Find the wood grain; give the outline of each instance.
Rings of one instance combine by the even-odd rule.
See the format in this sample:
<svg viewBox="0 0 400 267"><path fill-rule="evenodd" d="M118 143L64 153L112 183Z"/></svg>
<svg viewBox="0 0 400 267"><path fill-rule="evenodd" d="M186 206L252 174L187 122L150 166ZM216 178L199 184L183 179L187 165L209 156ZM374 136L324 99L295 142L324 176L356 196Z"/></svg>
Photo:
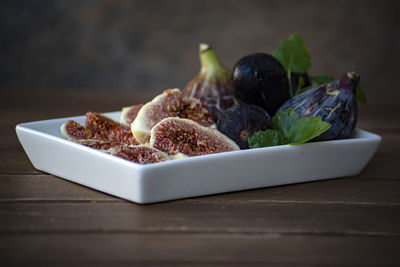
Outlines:
<svg viewBox="0 0 400 267"><path fill-rule="evenodd" d="M381 180L367 179L363 179L363 175L358 176L290 185L258 189L214 195L210 196L187 199L182 201L211 202L260 202L296 202L307 203L311 202L339 204L382 205L386 204L391 205L400 205L400 184L397 180L385 179ZM40 174L42 175L0 175L0 203L11 202L88 202L92 201L101 202L126 202L126 201L81 185L50 175Z"/></svg>
<svg viewBox="0 0 400 267"><path fill-rule="evenodd" d="M63 234L35 234L3 235L3 241L0 245L1 262L44 262L56 264L63 261L72 264L79 261L84 263L88 262L112 264L119 261L139 264L146 263L153 266L159 266L165 263L179 263L189 265L193 263L214 265L235 263L241 265L251 266L255 264L291 266L396 266L400 261L398 255L399 238L395 237L382 236L357 236L313 235L309 236L297 235L263 234L252 235L244 234L209 233L194 234L158 233L91 233L85 234L65 233Z"/></svg>

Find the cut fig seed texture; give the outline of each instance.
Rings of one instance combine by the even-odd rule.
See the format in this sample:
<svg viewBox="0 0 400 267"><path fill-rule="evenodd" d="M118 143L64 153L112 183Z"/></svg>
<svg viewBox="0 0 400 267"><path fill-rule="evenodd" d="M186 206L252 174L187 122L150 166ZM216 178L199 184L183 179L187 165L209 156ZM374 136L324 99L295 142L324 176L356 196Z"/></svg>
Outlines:
<svg viewBox="0 0 400 267"><path fill-rule="evenodd" d="M131 125L131 130L138 143L145 144L149 142L152 128L160 121L169 117L181 117L191 119L207 127L213 125L214 121L208 112L206 104L202 101L195 99L183 99L182 92L178 89L169 89L157 96L151 101L145 104L139 111L136 118Z"/></svg>
<svg viewBox="0 0 400 267"><path fill-rule="evenodd" d="M132 134L129 127L120 124L98 113L88 112L86 121L87 129L71 119L61 126L61 132L64 137L79 144L98 150L141 164L147 164L169 160L170 158L167 154L154 148L142 145L133 145L138 143L132 139Z"/></svg>
<svg viewBox="0 0 400 267"><path fill-rule="evenodd" d="M93 112L88 112L86 115L86 119L85 126L86 124L86 129L90 131L94 138L94 139L107 140L114 141L118 143L122 143L130 145L138 145L138 143L133 136L129 126L124 125L109 118L99 113Z"/></svg>
<svg viewBox="0 0 400 267"><path fill-rule="evenodd" d="M121 113L120 119L120 123L128 125L132 125L131 124L135 119L136 118L139 111L143 106L143 104L138 104L136 105L129 106L127 107L123 107Z"/></svg>
<svg viewBox="0 0 400 267"><path fill-rule="evenodd" d="M147 164L165 161L170 160L170 157L165 153L154 148L143 145L133 146L117 145L110 148L107 152L111 154L125 159L131 161L142 164Z"/></svg>
<svg viewBox="0 0 400 267"><path fill-rule="evenodd" d="M151 131L150 146L172 155L180 153L189 156L196 156L231 151L240 150L239 146L229 138L217 130L209 127L205 127L191 120L175 117L170 117L161 121L154 126Z"/></svg>

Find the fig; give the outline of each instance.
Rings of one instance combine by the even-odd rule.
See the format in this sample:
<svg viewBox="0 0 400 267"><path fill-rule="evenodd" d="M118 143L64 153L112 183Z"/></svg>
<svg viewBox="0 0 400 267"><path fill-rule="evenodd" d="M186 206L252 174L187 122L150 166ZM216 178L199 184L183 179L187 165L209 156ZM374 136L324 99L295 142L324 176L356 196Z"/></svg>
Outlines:
<svg viewBox="0 0 400 267"><path fill-rule="evenodd" d="M200 72L186 85L183 91L183 98L197 98L206 101L208 104L208 109L212 117L216 120L221 112L233 105L235 101L230 84L230 78L231 72L221 64L212 47L203 43L199 45L199 55L201 66Z"/></svg>
<svg viewBox="0 0 400 267"><path fill-rule="evenodd" d="M95 149L104 151L109 149L117 144L117 142L108 140L95 139L94 135L91 134L93 133L73 120L69 120L61 126L61 132L63 137L69 140Z"/></svg>
<svg viewBox="0 0 400 267"><path fill-rule="evenodd" d="M135 119L131 125L131 130L135 138L142 144L148 143L151 134L151 130L155 124L164 119L170 117L182 117L194 120L194 121L198 122L204 126L209 126L214 123L213 119L208 112L206 104L196 99L190 99L188 98L184 100L182 96L182 92L178 89L168 89L156 97L150 102L145 104L139 111Z"/></svg>
<svg viewBox="0 0 400 267"><path fill-rule="evenodd" d="M169 160L169 156L165 153L154 148L142 145L132 146L121 145L117 145L106 151L111 154L125 159L131 161L142 164L147 164L159 162Z"/></svg>
<svg viewBox="0 0 400 267"><path fill-rule="evenodd" d="M262 108L255 105L250 105L242 104L240 105L236 105L228 109L221 114L217 122L217 129L227 136L233 140L238 144L241 149L248 149L248 137L255 132L259 131L263 131L271 126L269 114Z"/></svg>
<svg viewBox="0 0 400 267"><path fill-rule="evenodd" d="M86 115L86 121L85 123L87 131L90 131L90 134L94 140L95 139L114 141L118 143L123 143L129 145L138 145L138 143L134 137L129 126L124 125L109 118L99 113L93 112L88 112Z"/></svg>
<svg viewBox="0 0 400 267"><path fill-rule="evenodd" d="M145 104L139 111L135 119L131 125L131 130L134 136L140 144L148 143L150 136L150 132L154 125L163 119L169 117L175 117L179 115L183 106L183 100L179 89L168 89L161 94L155 97L152 101Z"/></svg>
<svg viewBox="0 0 400 267"><path fill-rule="evenodd" d="M92 143L96 140L108 141L115 144L122 143L129 145L138 145L131 132L129 127L116 122L111 119L104 116L99 113L91 112L86 113L86 128L74 121L70 120L64 123L61 127L61 132L64 137L69 140L82 143L82 140L92 140L87 143Z"/></svg>
<svg viewBox="0 0 400 267"><path fill-rule="evenodd" d="M179 115L180 118L186 118L194 121L202 125L203 126L210 127L215 124L214 121L213 117L209 114L207 102L201 100L196 98L188 98L184 99L184 105L183 109Z"/></svg>
<svg viewBox="0 0 400 267"><path fill-rule="evenodd" d="M290 98L288 77L284 68L281 63L269 54L259 53L248 55L242 58L235 64L231 78L231 85L235 96L238 100L247 104L251 104L259 106L266 110L269 115L273 116L281 105Z"/></svg>
<svg viewBox="0 0 400 267"><path fill-rule="evenodd" d="M85 127L82 126L76 122L72 120L68 120L68 121L62 124L61 127L61 133L63 137L71 141L74 141L79 140L92 138L91 133L91 132L86 130Z"/></svg>
<svg viewBox="0 0 400 267"><path fill-rule="evenodd" d="M130 125L134 120L136 118L139 111L143 106L143 104L137 104L139 105L134 105L126 107L123 107L122 110L120 119L120 123Z"/></svg>
<svg viewBox="0 0 400 267"><path fill-rule="evenodd" d="M115 142L107 140L91 139L80 139L74 141L85 146L90 147L97 150L106 151L115 146L119 144Z"/></svg>
<svg viewBox="0 0 400 267"><path fill-rule="evenodd" d="M151 131L150 146L172 155L175 155L179 153L189 156L203 155L222 152L238 150L240 149L236 143L220 132L212 128L202 126L192 120L174 117L170 117L161 121L154 126Z"/></svg>
<svg viewBox="0 0 400 267"><path fill-rule="evenodd" d="M328 84L321 85L297 95L286 102L278 110L286 110L291 109L295 110L299 117L307 117L316 116L320 117L325 121L331 124L331 127L325 132L312 141L318 141L350 138L354 131L357 122L358 112L357 102L355 93L359 82L359 76L353 72L347 72L341 79Z"/></svg>

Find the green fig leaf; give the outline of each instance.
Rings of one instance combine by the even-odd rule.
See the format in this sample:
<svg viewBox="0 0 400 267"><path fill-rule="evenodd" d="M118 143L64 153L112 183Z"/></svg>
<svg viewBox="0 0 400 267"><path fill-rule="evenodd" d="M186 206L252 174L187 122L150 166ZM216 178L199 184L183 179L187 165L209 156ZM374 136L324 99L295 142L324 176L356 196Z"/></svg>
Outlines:
<svg viewBox="0 0 400 267"><path fill-rule="evenodd" d="M282 131L278 130L270 129L268 129L264 131L259 131L249 136L248 141L249 148L257 148L264 147L281 145L288 144L289 142L285 136Z"/></svg>
<svg viewBox="0 0 400 267"><path fill-rule="evenodd" d="M290 140L290 144L294 145L295 144L302 144L307 142L318 136L327 130L331 127L330 123L322 121L321 117L302 117L294 122L285 134L288 139Z"/></svg>
<svg viewBox="0 0 400 267"><path fill-rule="evenodd" d="M287 135L289 130L293 123L299 119L299 117L297 113L292 109L290 110L284 110L279 112L272 118L272 122L274 129L282 131L287 137Z"/></svg>
<svg viewBox="0 0 400 267"><path fill-rule="evenodd" d="M320 135L331 127L330 123L324 121L319 117L303 117L299 118L298 114L293 110L285 110L283 111L279 111L272 119L272 124L275 129L268 129L264 131L259 131L251 135L248 140L249 147L252 148L264 147L289 144L294 145L305 143Z"/></svg>
<svg viewBox="0 0 400 267"><path fill-rule="evenodd" d="M282 64L288 73L294 72L299 73L306 73L311 66L311 59L308 52L307 48L304 43L301 37L297 33L293 33L289 38L282 42L280 46L275 50L273 54L276 59Z"/></svg>

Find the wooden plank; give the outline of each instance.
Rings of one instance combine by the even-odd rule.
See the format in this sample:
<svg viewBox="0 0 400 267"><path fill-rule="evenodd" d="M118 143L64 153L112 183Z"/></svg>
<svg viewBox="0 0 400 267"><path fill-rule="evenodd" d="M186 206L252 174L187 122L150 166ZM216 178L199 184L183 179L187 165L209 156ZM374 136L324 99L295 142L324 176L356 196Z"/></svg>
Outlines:
<svg viewBox="0 0 400 267"><path fill-rule="evenodd" d="M381 135L382 139L382 140L377 152L377 155L400 155L400 131L396 133L388 133L382 132L384 133L377 132L377 134Z"/></svg>
<svg viewBox="0 0 400 267"><path fill-rule="evenodd" d="M378 154L374 156L361 173L360 175L352 177L355 179L360 179L365 180L369 179L374 180L384 180L382 179L391 180L400 180L400 173L399 168L400 156L396 155L382 155Z"/></svg>
<svg viewBox="0 0 400 267"><path fill-rule="evenodd" d="M338 203L349 203L366 205L371 204L400 204L400 180L364 180L354 177L358 179L351 178L347 178L313 182L283 186L274 187L237 192L194 198L185 201L214 202L216 203L228 201L255 202L301 202ZM100 201L108 202L113 201L125 202L125 201L101 192L49 175L4 175L0 177L0 202L44 202L49 201L53 202Z"/></svg>
<svg viewBox="0 0 400 267"><path fill-rule="evenodd" d="M18 151L10 150L0 150L0 175L21 174L43 174L34 168L29 159L21 147Z"/></svg>
<svg viewBox="0 0 400 267"><path fill-rule="evenodd" d="M374 96L369 98L369 102L365 105L359 105L359 111L358 122L357 126L364 129L375 131L399 132L400 128L400 118L397 113L396 110L398 103L396 103L397 99L389 99L386 97Z"/></svg>
<svg viewBox="0 0 400 267"><path fill-rule="evenodd" d="M124 201L109 195L72 182L51 175L41 174L36 175L0 175L0 202L9 201L9 202L16 201L58 201L62 202L69 201L120 201Z"/></svg>
<svg viewBox="0 0 400 267"><path fill-rule="evenodd" d="M218 202L175 201L171 202L148 205L136 205L128 202L92 203L83 202L71 203L0 203L0 233L17 233L30 232L34 233L61 232L151 232L169 231L176 232L250 233L254 234L275 233L329 234L344 235L396 235L400 237L400 204L368 205L332 203L262 202L230 201Z"/></svg>
<svg viewBox="0 0 400 267"><path fill-rule="evenodd" d="M264 234L250 235L224 234L185 234L165 233L147 234L127 233L109 234L105 233L83 234L78 234L2 235L0 245L0 263L7 265L13 263L65 263L73 264L78 262L93 264L100 263L112 265L116 263L147 264L151 265L176 264L187 266L192 264L229 265L233 263L241 265L267 264L276 266L398 266L400 259L398 255L399 237L378 236L317 236Z"/></svg>

